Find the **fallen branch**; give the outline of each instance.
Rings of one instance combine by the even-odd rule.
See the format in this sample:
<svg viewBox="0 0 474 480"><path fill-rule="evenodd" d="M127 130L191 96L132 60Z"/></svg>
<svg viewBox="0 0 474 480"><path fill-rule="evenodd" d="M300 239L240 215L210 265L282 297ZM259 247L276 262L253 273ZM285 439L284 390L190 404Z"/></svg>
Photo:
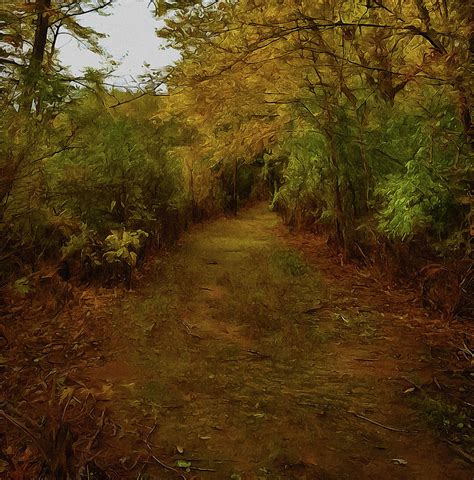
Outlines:
<svg viewBox="0 0 474 480"><path fill-rule="evenodd" d="M390 431L401 433L418 433L418 431L409 431L404 429L400 429L388 426L385 425L369 418L355 412L351 410L346 411L352 414L356 417L375 425Z"/></svg>

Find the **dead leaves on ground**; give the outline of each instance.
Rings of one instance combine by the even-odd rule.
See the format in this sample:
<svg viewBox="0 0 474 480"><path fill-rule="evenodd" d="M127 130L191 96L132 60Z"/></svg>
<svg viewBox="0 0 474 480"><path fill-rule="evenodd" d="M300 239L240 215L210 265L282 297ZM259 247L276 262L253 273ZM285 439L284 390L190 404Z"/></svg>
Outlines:
<svg viewBox="0 0 474 480"><path fill-rule="evenodd" d="M82 469L97 452L102 430L113 436L119 429L107 416L105 407L114 395L114 385L101 382L93 382L83 375L89 368L103 365L102 344L108 335L108 322L104 320L111 317L104 310L117 295L116 291L105 291L83 290L69 285L64 302L56 300L57 291L45 289L42 295L33 295L23 298L9 297L0 305L2 318L0 333L0 430L6 433L0 436L0 478L7 474L9 478L16 480L36 478L80 478L72 475L82 464Z"/></svg>

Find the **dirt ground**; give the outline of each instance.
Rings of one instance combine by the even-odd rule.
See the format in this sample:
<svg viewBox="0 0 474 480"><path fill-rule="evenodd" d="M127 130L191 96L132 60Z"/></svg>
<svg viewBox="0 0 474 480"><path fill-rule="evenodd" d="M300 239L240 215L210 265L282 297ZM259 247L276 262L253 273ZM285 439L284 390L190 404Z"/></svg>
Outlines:
<svg viewBox="0 0 474 480"><path fill-rule="evenodd" d="M176 249L163 256L134 290L91 301L80 323L70 318L61 324L80 346L68 357L75 366L64 369L64 350L57 349L57 366L53 341L43 357L24 352L22 372L6 371L19 381L36 359L37 375L46 386L50 377L63 373L56 389L63 418L74 428L73 413L94 399L87 424L89 441L74 440L73 450L95 455L83 478L94 478L147 479L314 479L426 479L473 480L474 472L468 447L472 444L472 426L463 409L451 405L472 406L472 379L469 360L462 351L463 325L447 323L417 307L416 294L409 289L392 288L374 275L351 264L345 266L329 251L323 239L307 234L290 234L263 204L240 213L237 218L226 218L193 227ZM30 395L44 400L47 387L32 386L25 390L24 384L7 390L17 401L17 416L35 410ZM6 446L12 422L0 421L5 430L3 458L6 466L15 450ZM12 358L6 348L4 365ZM87 324L95 325L95 340Z"/></svg>

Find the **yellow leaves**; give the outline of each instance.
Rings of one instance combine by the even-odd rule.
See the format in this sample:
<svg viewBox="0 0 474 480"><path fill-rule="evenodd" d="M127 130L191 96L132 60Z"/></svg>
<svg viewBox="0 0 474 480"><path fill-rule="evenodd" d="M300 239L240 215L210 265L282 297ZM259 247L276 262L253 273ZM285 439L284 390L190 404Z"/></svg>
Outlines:
<svg viewBox="0 0 474 480"><path fill-rule="evenodd" d="M371 94L393 99L394 94L403 95L404 85L408 90L421 73L443 78L452 75L444 65L451 63L456 66L458 55L430 58L431 47L413 27L423 28L423 21L414 1L387 0L384 4L387 8L367 8L366 2L334 0L270 0L266 1L242 0L230 6L214 25L212 16L206 21L206 33L211 41L193 42L178 67L179 73L174 78L180 93L174 96L169 110L196 133L188 146L174 153L189 167L201 162L251 161L288 135L297 135L298 129L317 128L324 122L328 106L340 106L350 112ZM440 16L431 0L425 0L434 27L438 28ZM443 29L454 29L448 22L443 22ZM349 25L342 28L338 21Z"/></svg>
<svg viewBox="0 0 474 480"><path fill-rule="evenodd" d="M84 384L77 386L68 386L64 387L59 395L59 404L68 404L74 397L81 402L87 401L91 396L96 401L108 401L112 399L114 393L112 384L103 383L97 386L93 386L89 387Z"/></svg>
<svg viewBox="0 0 474 480"><path fill-rule="evenodd" d="M156 15L160 17L165 15L167 11L167 5L166 1L160 0L156 0L158 1L154 1L154 3L156 11Z"/></svg>
<svg viewBox="0 0 474 480"><path fill-rule="evenodd" d="M25 3L27 2L23 3L18 7L18 8L25 12L29 12L33 13L36 12L37 7L36 3L31 2ZM14 2L12 2L10 3L14 4Z"/></svg>
<svg viewBox="0 0 474 480"><path fill-rule="evenodd" d="M251 161L263 154L264 150L268 148L275 143L279 135L279 131L281 126L277 121L269 122L263 119L250 119L223 133L213 141L213 157L216 161L220 158L238 159L245 161Z"/></svg>
<svg viewBox="0 0 474 480"><path fill-rule="evenodd" d="M226 72L204 82L200 82L193 88L184 89L175 97L170 105L171 111L178 112L186 123L198 132L198 141L190 148L175 149L175 154L183 160L186 165L195 164L199 158L204 159L210 156L213 162L219 162L223 159L251 160L260 155L282 135L281 130L288 127L291 120L290 112L284 100L296 98L302 87L300 65L279 65L277 61L271 61ZM253 58L264 58L263 51L257 53Z"/></svg>
<svg viewBox="0 0 474 480"><path fill-rule="evenodd" d="M71 400L76 390L76 387L70 386L66 386L68 387L64 387L64 388L60 394L59 399L60 405L67 403Z"/></svg>

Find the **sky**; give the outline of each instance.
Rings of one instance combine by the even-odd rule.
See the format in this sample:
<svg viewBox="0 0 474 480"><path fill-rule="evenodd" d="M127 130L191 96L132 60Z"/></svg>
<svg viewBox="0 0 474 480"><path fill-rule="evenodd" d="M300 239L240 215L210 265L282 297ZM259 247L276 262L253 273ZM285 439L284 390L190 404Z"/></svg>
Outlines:
<svg viewBox="0 0 474 480"><path fill-rule="evenodd" d="M92 13L85 15L80 19L80 23L85 26L89 26L102 33L106 34L107 38L101 40L101 44L112 56L115 60L121 63L115 73L114 83L118 85L133 85L138 75L144 71L143 63L149 63L154 68L159 68L170 64L178 58L178 53L171 49L162 50L163 42L155 35L155 30L160 24L153 16L151 11L148 7L149 0L116 0L112 7L108 9L111 15L103 16L96 13ZM63 64L69 66L72 73L79 75L85 67L100 67L103 63L103 58L89 51L69 36L65 35L58 42L61 60Z"/></svg>

